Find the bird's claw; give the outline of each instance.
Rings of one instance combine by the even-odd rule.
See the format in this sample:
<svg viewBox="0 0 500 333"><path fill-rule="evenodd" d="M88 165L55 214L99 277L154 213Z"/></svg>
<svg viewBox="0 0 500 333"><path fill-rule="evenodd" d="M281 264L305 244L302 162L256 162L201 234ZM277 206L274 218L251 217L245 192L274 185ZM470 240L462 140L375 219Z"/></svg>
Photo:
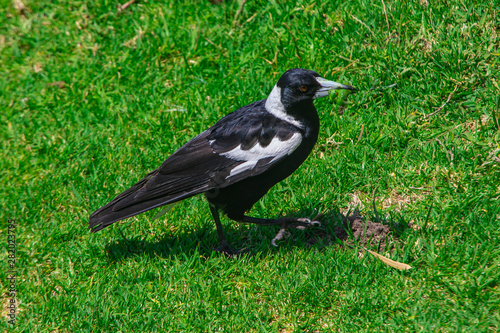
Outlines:
<svg viewBox="0 0 500 333"><path fill-rule="evenodd" d="M307 228L315 226L317 227L321 226L321 222L317 221L312 221L308 218L297 218L292 220L284 218L282 226L276 236L272 239L271 244L276 247L278 247L276 242L287 238L292 234L287 230L290 228L298 229L300 230L304 230Z"/></svg>
<svg viewBox="0 0 500 333"><path fill-rule="evenodd" d="M278 247L279 246L275 243L278 241L288 238L291 234L286 228L281 228L279 232L277 234L272 240L271 243L274 247Z"/></svg>
<svg viewBox="0 0 500 333"><path fill-rule="evenodd" d="M317 221L312 221L308 218L297 218L297 219L290 221L285 221L284 220L283 227L289 228L293 228L301 230L305 230L307 228L315 226L321 226L321 222Z"/></svg>
<svg viewBox="0 0 500 333"><path fill-rule="evenodd" d="M213 249L216 251L225 255L228 257L236 257L242 254L242 251L240 250L233 249L233 248L229 246L227 242L223 241L224 242L220 242L219 246Z"/></svg>

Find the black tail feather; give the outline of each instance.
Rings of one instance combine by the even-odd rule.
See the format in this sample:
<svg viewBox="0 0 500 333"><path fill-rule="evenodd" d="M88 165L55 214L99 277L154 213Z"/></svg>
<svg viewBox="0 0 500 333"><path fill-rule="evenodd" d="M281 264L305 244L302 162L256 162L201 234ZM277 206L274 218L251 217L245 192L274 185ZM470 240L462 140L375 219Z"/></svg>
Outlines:
<svg viewBox="0 0 500 333"><path fill-rule="evenodd" d="M89 224L89 228L92 232L96 232L116 222L139 214L161 206L179 201L199 193L196 189L195 191L180 194L170 197L164 197L151 200L130 205L125 208L115 211L113 210L115 206L120 200L116 200L116 198L105 206L90 215Z"/></svg>
<svg viewBox="0 0 500 333"><path fill-rule="evenodd" d="M185 191L175 191L175 193L160 193L156 196L145 199L140 195L140 192L150 180L154 182L154 178L158 173L158 169L150 173L133 186L120 194L107 204L91 214L89 220L89 228L92 232L96 232L116 222L139 214L161 206L179 201L205 191L206 184L195 187Z"/></svg>

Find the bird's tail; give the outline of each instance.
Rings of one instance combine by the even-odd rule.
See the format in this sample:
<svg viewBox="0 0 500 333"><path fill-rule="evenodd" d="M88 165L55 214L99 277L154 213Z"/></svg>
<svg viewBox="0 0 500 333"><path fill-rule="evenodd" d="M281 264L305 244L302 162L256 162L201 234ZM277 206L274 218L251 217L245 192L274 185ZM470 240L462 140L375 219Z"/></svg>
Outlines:
<svg viewBox="0 0 500 333"><path fill-rule="evenodd" d="M164 205L174 203L194 195L200 193L199 189L183 192L179 192L169 195L165 194L145 199L138 195L140 190L144 187L146 183L158 173L158 170L154 170L130 188L120 194L107 204L91 214L89 220L89 228L92 232L96 232L116 222L139 214Z"/></svg>

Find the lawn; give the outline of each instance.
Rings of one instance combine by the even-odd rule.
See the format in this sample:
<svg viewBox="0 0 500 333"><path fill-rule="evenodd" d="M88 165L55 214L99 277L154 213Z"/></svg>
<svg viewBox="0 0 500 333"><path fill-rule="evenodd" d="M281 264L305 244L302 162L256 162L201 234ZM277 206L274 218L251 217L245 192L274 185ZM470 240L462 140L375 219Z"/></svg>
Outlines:
<svg viewBox="0 0 500 333"><path fill-rule="evenodd" d="M132 2L0 0L0 112L1 238L1 330L24 332L322 332L334 331L485 332L500 330L500 8L498 1L249 1L138 1ZM184 201L155 221L155 210L121 222L93 235L88 230L88 215L143 177L183 144L234 109L266 97L284 70L295 67L313 69L328 79L357 87L342 106L334 98L315 101L322 123L319 140L309 159L290 177L277 185L248 212L252 216L266 217L323 215L322 226L305 232L296 230L276 248L270 244L278 229L239 224L224 219L228 241L236 248L246 248L247 255L232 259L211 250L217 243L215 225L202 195ZM412 265L409 271L394 270L366 252L354 238L342 242L333 233L356 208L365 219L390 226L393 242L384 249L368 246L389 258Z"/></svg>

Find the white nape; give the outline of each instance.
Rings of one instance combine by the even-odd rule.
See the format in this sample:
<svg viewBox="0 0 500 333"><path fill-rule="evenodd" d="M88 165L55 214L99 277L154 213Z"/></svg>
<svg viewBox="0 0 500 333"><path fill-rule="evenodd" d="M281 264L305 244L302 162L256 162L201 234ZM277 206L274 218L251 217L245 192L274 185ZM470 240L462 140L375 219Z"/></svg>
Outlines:
<svg viewBox="0 0 500 333"><path fill-rule="evenodd" d="M265 105L266 110L273 115L278 118L294 125L302 129L304 128L304 125L299 121L286 113L285 108L281 100L281 88L275 85L273 89L267 99Z"/></svg>

